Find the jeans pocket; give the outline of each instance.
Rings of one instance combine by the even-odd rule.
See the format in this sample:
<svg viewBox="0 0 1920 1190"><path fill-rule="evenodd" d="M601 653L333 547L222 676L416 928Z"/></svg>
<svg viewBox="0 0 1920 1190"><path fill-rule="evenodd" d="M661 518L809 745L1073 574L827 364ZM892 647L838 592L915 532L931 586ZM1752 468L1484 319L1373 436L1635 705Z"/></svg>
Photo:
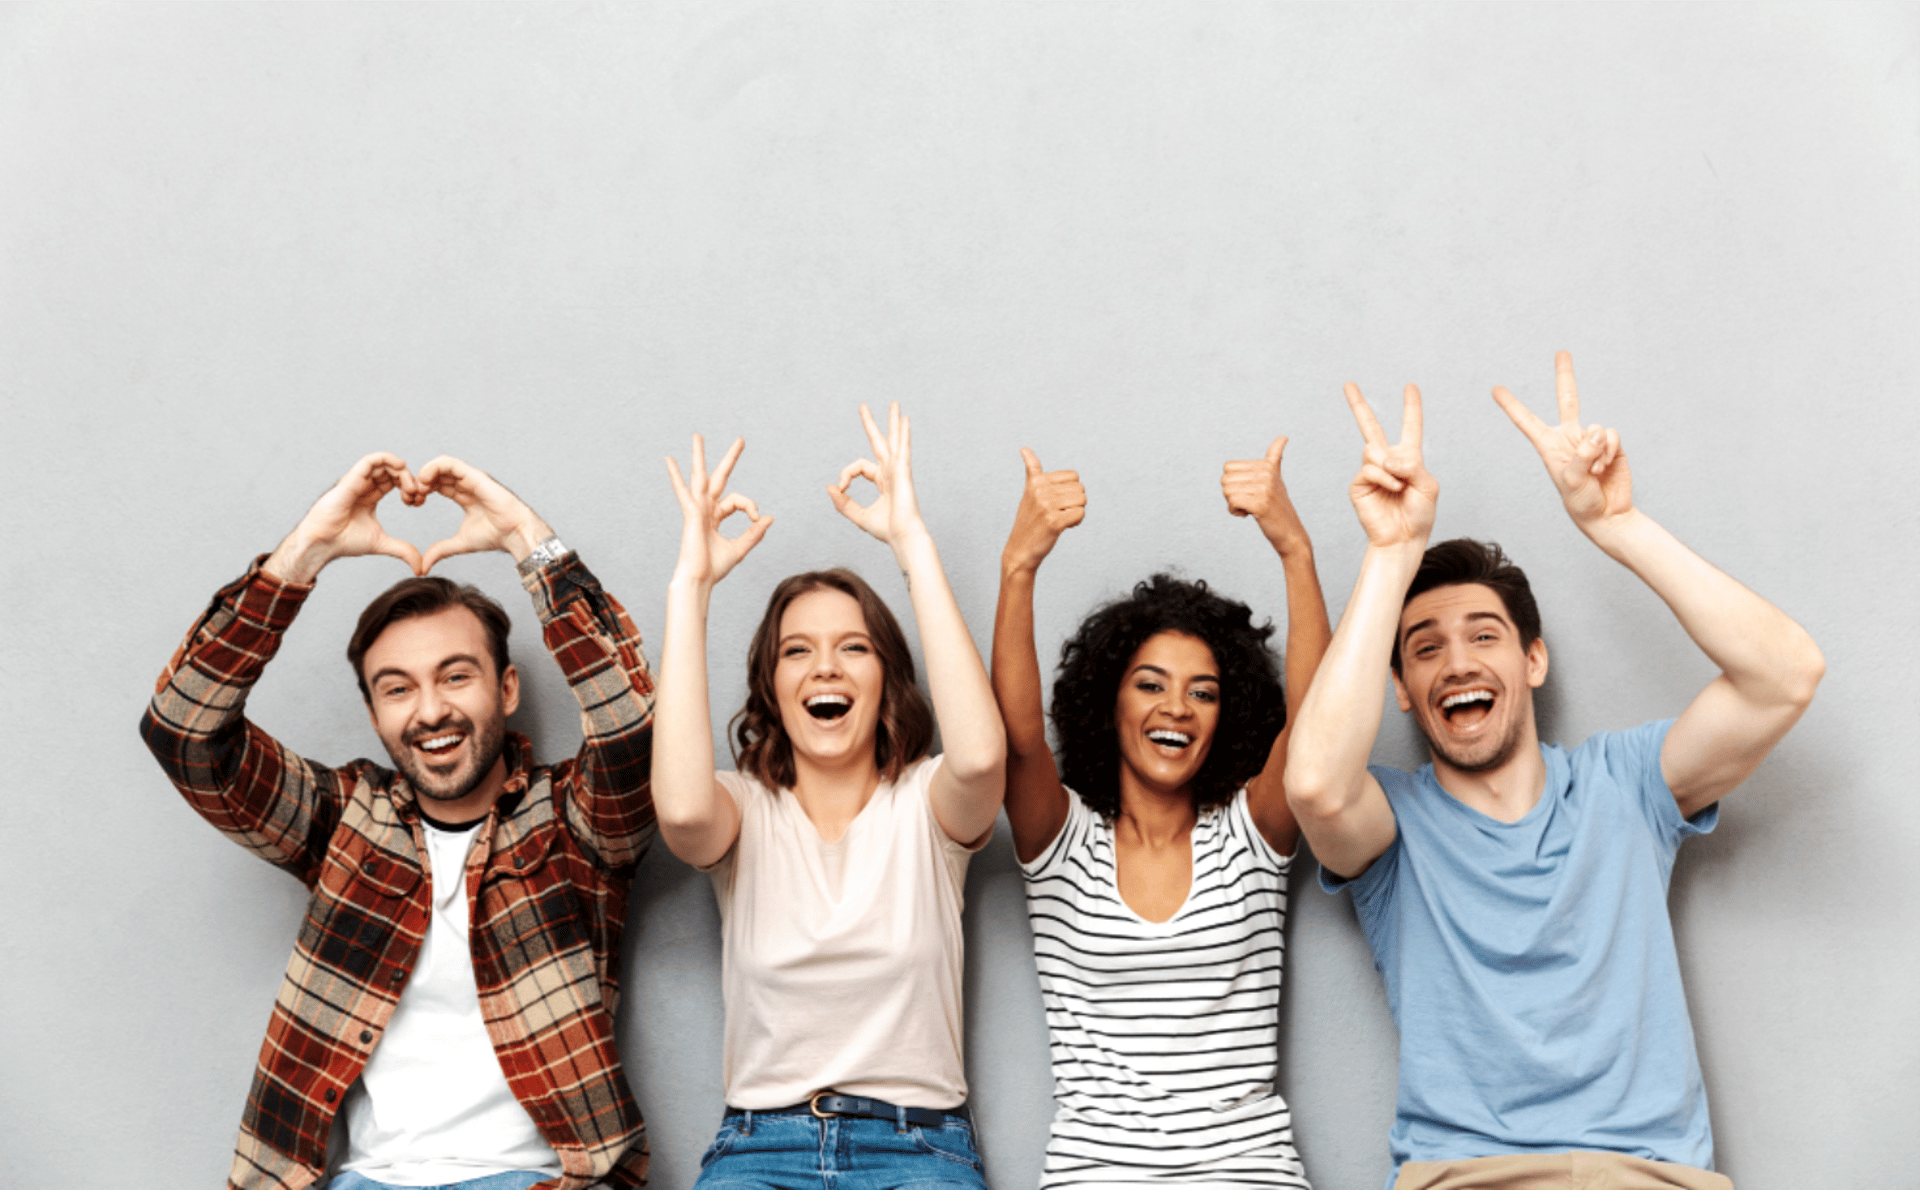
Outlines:
<svg viewBox="0 0 1920 1190"><path fill-rule="evenodd" d="M981 1169L970 1128L965 1122L950 1118L946 1124L937 1128L916 1126L911 1130L916 1146L927 1153L976 1171Z"/></svg>
<svg viewBox="0 0 1920 1190"><path fill-rule="evenodd" d="M715 1139L705 1152L700 1161L700 1167L703 1171L714 1161L730 1152L742 1132L738 1127L731 1125L723 1125Z"/></svg>

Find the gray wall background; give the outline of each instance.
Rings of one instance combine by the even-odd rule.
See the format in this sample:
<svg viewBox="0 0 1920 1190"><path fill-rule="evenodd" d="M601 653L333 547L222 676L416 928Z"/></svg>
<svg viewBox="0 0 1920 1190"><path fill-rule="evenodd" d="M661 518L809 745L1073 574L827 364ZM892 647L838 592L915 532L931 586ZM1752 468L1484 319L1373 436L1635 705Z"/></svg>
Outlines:
<svg viewBox="0 0 1920 1190"><path fill-rule="evenodd" d="M304 894L191 816L139 747L133 728L155 675L210 593L291 528L311 499L368 449L469 458L525 494L627 603L656 653L679 519L659 460L696 432L750 440L737 480L780 524L714 599L716 713L740 703L745 638L772 582L797 568L850 562L906 610L888 555L834 514L820 487L865 449L853 407L900 398L914 417L921 498L983 649L1024 445L1085 477L1091 510L1044 571L1038 604L1045 654L1093 603L1163 565L1280 613L1280 569L1253 527L1223 514L1219 466L1291 434L1286 467L1337 616L1363 545L1344 493L1360 448L1339 391L1350 378L1388 407L1405 380L1423 384L1442 534L1498 537L1535 576L1553 652L1546 730L1563 741L1678 711L1711 674L1659 601L1570 527L1531 451L1486 395L1501 382L1550 410L1552 351L1574 351L1589 417L1621 428L1645 509L1810 627L1831 667L1812 713L1681 859L1671 898L1724 1168L1746 1190L1913 1185L1905 1143L1920 1112L1920 910L1914 889L1915 391L1920 378L1920 18L1914 7L779 5L736 3L530 7L10 6L0 10L0 382L6 431L3 710L14 768L0 932L0 1138L10 1186L217 1185ZM1296 879L1282 1073L1310 1171L1322 1188L1372 1188L1386 1176L1395 1035L1349 906L1317 891L1307 862ZM662 1187L687 1187L719 1112L716 917L707 881L657 851L637 882L622 1028ZM969 1060L991 1177L1005 1188L1034 1183L1051 1099L1020 884L1003 836L970 877ZM403 570L370 558L333 567L252 701L253 716L309 756L379 754L340 653L357 609ZM577 746L577 715L501 557L447 563L505 599L533 696L517 721L550 756ZM394 509L388 528L423 544L452 530L451 508ZM1399 712L1387 713L1378 760L1421 759Z"/></svg>

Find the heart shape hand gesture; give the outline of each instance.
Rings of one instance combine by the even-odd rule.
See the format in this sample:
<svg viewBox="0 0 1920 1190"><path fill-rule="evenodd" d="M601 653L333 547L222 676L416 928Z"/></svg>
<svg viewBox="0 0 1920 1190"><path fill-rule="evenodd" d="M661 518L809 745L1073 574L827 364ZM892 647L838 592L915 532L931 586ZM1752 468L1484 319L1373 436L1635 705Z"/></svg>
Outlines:
<svg viewBox="0 0 1920 1190"><path fill-rule="evenodd" d="M289 582L311 583L328 562L344 557L383 554L402 560L417 574L424 575L441 559L459 554L496 549L506 550L521 560L552 531L512 492L483 472L447 455L434 459L416 475L398 456L382 451L363 457L312 506L299 524L266 561L265 570ZM387 534L376 515L379 503L396 489L406 504L417 508L435 493L456 501L467 513L455 535L432 545L423 555L415 545Z"/></svg>

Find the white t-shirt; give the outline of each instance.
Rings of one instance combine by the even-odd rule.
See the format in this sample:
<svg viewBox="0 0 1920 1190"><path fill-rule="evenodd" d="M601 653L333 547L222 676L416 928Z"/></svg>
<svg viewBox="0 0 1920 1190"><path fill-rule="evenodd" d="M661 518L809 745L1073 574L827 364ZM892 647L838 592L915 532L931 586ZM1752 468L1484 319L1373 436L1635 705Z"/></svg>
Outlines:
<svg viewBox="0 0 1920 1190"><path fill-rule="evenodd" d="M1257 832L1242 788L1230 804L1204 812L1192 829L1192 882L1185 902L1166 923L1148 922L1128 907L1118 892L1113 829L1069 790L1069 817L1056 838L1032 863L1023 865L1038 973L1049 1029L1057 1104L1040 1185L1045 1188L1178 1183L1183 1188L1307 1187L1305 1173L1292 1141L1290 1111L1276 1089L1278 1021L1290 857L1277 855Z"/></svg>
<svg viewBox="0 0 1920 1190"><path fill-rule="evenodd" d="M883 782L837 842L826 844L790 790L772 790L746 773L717 774L740 808L738 841L710 871L723 923L724 1077L728 1105L757 1110L788 1106L826 1089L917 1107L951 1109L966 1100L962 1039L963 897L965 870L972 851L949 838L932 815L927 792L940 759L930 757L910 766L896 783Z"/></svg>
<svg viewBox="0 0 1920 1190"><path fill-rule="evenodd" d="M407 1186L437 1185L516 1170L560 1174L561 1162L510 1089L481 1017L470 946L466 861L481 823L450 832L423 822L432 890L432 916L416 967L360 1079L350 1088L344 1105L348 1134L348 1158L342 1167L379 1182Z"/></svg>

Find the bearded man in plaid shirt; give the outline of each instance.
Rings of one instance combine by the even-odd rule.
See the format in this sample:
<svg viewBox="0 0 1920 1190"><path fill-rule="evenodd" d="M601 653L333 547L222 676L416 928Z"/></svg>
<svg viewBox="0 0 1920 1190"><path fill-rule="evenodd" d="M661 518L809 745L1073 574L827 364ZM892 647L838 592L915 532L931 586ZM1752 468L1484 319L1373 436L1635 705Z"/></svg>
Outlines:
<svg viewBox="0 0 1920 1190"><path fill-rule="evenodd" d="M426 1185L492 1190L637 1186L646 1180L647 1150L642 1121L620 1068L613 1032L619 944L632 874L656 828L649 789L652 685L628 614L522 501L483 472L445 457L413 473L393 454L369 454L327 492L278 548L217 595L162 674L141 734L192 809L244 847L298 877L312 893L252 1081L229 1180L232 1187L303 1190L324 1178L330 1135L344 1111L347 1155L331 1189ZM442 557L490 549L512 554L552 652L582 707L585 740L577 757L552 766L534 764L528 739L504 727L520 698L519 675L507 658L507 614L481 591L432 577L410 578L386 592L364 612L347 652L392 769L364 759L336 768L297 757L243 717L246 698L327 562L371 553L397 556L422 576ZM425 554L383 532L375 508L392 491L414 506L442 494L466 511L458 532Z"/></svg>

